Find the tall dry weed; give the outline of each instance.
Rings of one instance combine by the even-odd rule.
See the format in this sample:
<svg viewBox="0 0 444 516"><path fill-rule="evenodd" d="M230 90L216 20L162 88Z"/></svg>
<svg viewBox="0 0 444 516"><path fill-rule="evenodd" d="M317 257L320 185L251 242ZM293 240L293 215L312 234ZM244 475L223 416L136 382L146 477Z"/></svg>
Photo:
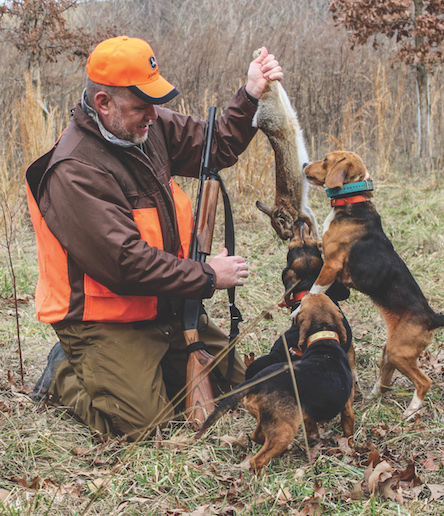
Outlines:
<svg viewBox="0 0 444 516"><path fill-rule="evenodd" d="M58 111L57 107L49 109L45 105L41 91L40 81L32 82L30 74L25 74L24 80L25 88L23 96L15 100L10 107L10 112L12 123L3 140L3 144L0 148L0 200L4 209L0 215L0 238L4 237L11 231L7 228L12 224L19 228L26 211L23 207L25 200L24 173L27 166L40 155L51 148L60 129L58 118ZM8 212L8 217L3 216Z"/></svg>
<svg viewBox="0 0 444 516"><path fill-rule="evenodd" d="M385 68L379 63L373 83L374 85L374 107L376 115L376 131L377 153L376 168L378 176L384 180L388 178L392 166L391 162L391 158L396 136L399 134L399 125L401 116L407 105L402 100L404 91L405 79L405 69L401 81L393 99L392 90L387 80Z"/></svg>

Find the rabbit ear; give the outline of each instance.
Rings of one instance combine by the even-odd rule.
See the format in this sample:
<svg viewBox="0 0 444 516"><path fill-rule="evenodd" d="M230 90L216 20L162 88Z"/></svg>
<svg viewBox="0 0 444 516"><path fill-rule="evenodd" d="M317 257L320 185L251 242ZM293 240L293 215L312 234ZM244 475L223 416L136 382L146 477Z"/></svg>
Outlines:
<svg viewBox="0 0 444 516"><path fill-rule="evenodd" d="M347 176L347 174L350 164L346 158L343 158L339 161L332 165L326 176L325 183L326 188L343 188L344 182Z"/></svg>
<svg viewBox="0 0 444 516"><path fill-rule="evenodd" d="M267 215L271 218L272 218L272 209L273 208L269 207L260 201L256 201L256 207L261 211Z"/></svg>

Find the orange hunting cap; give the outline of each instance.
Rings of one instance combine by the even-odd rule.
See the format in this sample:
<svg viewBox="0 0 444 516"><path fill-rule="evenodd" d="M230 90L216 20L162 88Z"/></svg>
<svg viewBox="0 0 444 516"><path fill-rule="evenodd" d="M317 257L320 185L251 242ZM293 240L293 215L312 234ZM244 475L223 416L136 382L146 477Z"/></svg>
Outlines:
<svg viewBox="0 0 444 516"><path fill-rule="evenodd" d="M94 82L109 86L126 87L145 102L152 104L164 104L173 98L179 93L176 88L163 78L159 72L156 59L151 46L142 39L125 36L120 36L105 40L98 44L89 56L86 69L88 77Z"/></svg>

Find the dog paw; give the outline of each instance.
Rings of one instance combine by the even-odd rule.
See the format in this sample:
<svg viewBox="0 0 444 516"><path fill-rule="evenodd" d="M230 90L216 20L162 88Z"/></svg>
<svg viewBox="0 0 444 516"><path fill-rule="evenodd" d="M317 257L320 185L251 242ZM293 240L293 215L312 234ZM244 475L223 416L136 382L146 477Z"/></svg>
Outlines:
<svg viewBox="0 0 444 516"><path fill-rule="evenodd" d="M293 311L292 311L290 315L290 318L293 322L297 317L297 316L300 311L301 307L299 305L298 308L297 308Z"/></svg>

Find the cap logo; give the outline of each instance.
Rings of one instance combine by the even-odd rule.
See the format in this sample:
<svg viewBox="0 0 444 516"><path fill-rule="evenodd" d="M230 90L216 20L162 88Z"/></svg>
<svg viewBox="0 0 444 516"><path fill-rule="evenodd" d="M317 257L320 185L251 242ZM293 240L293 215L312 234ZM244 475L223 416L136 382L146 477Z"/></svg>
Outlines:
<svg viewBox="0 0 444 516"><path fill-rule="evenodd" d="M149 61L150 65L153 70L155 69L157 65L156 60L154 56L151 56L149 59Z"/></svg>

